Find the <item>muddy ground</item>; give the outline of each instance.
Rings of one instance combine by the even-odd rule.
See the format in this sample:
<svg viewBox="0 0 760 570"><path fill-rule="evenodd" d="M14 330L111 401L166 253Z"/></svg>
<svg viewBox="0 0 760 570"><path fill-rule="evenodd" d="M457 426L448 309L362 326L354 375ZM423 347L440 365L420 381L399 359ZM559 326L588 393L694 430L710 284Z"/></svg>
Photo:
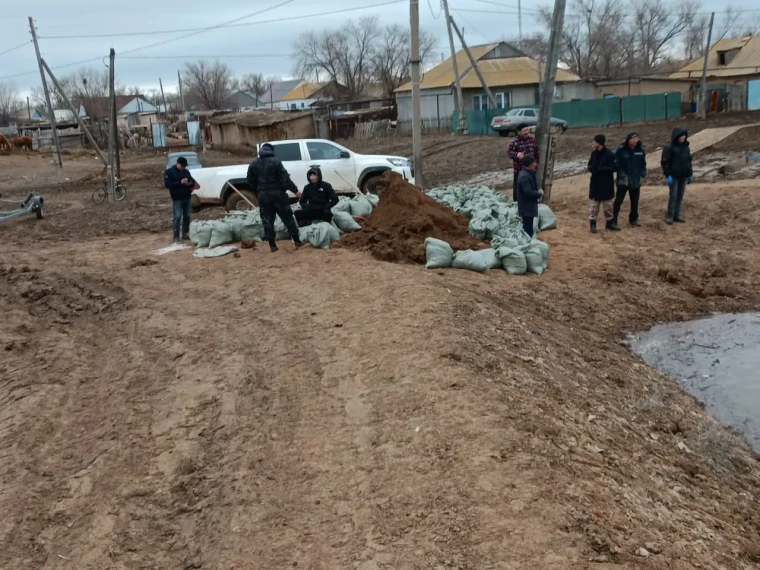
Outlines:
<svg viewBox="0 0 760 570"><path fill-rule="evenodd" d="M760 195L756 180L690 186L686 199L687 225L664 225L665 189L649 188L642 198L642 228L615 233L588 234L585 178L569 178L556 183L554 205L561 227L543 236L552 247L552 267L543 277L508 277L504 272L428 271L419 266L382 263L355 251L283 248L276 256L259 249L215 260L195 260L188 251L158 257L150 253L170 241L170 209L158 177L163 159L159 155L125 157L129 194L125 203L96 206L89 199L93 183L72 180L98 167L67 168L68 183L48 175L40 157L0 159L5 195L22 195L32 183L46 190L47 217L0 224L0 513L0 568L81 570L281 568L385 570L750 569L760 564L760 476L758 460L737 437L716 425L697 402L627 349L624 335L653 324L721 311L756 309L760 304Z"/></svg>

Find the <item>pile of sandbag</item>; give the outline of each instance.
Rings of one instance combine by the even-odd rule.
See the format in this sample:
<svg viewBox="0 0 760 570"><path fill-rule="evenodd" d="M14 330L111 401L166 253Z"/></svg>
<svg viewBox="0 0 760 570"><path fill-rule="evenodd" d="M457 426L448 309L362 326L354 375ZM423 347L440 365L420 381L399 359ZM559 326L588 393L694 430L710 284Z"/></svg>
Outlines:
<svg viewBox="0 0 760 570"><path fill-rule="evenodd" d="M536 238L532 238L524 231L522 219L518 214L517 203L502 193L483 186L452 185L448 187L431 190L426 193L436 201L450 207L470 220L468 230L474 237L491 243L492 248L477 251L469 250L454 252L448 243L432 238L425 239L427 268L453 267L482 272L491 269L501 267L511 274L533 273L539 275L549 267L549 246ZM547 205L539 204L539 215L536 219L534 233L557 228L557 218Z"/></svg>

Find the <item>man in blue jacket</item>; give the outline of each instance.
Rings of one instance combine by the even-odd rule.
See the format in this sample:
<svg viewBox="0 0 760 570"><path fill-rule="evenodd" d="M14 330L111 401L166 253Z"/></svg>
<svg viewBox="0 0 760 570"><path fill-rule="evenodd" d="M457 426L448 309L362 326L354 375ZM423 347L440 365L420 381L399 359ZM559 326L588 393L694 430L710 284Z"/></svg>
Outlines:
<svg viewBox="0 0 760 570"><path fill-rule="evenodd" d="M173 239L175 244L180 242L180 226L182 230L182 240L185 241L189 240L189 229L192 209L191 204L192 193L196 183L187 169L187 160L183 157L179 157L176 164L165 171L164 178L165 187L169 190L171 198L173 202Z"/></svg>
<svg viewBox="0 0 760 570"><path fill-rule="evenodd" d="M630 197L630 206L629 221L630 225L636 227L640 226L639 219L639 203L641 188L641 180L646 177L646 154L637 132L631 132L616 150L615 155L617 166L616 195L614 205L614 220L617 225L618 217L627 193Z"/></svg>
<svg viewBox="0 0 760 570"><path fill-rule="evenodd" d="M675 223L686 223L682 213L682 206L686 185L691 183L693 179L692 159L689 146L687 130L678 127L673 129L670 143L663 148L661 160L661 165L669 187L669 197L666 222L669 226Z"/></svg>

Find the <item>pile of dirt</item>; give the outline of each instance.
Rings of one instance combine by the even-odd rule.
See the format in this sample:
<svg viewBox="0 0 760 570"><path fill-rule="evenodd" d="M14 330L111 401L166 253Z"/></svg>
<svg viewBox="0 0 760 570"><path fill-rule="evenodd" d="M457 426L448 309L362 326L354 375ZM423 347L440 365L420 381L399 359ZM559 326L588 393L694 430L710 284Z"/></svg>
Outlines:
<svg viewBox="0 0 760 570"><path fill-rule="evenodd" d="M446 241L456 250L481 248L485 245L468 234L468 221L465 217L438 203L402 178L398 173L387 172L382 175L382 196L378 206L367 219L366 223L360 232L345 236L341 241L342 245L348 248L368 251L376 258L384 261L399 262L425 263L425 248L424 241L428 236Z"/></svg>

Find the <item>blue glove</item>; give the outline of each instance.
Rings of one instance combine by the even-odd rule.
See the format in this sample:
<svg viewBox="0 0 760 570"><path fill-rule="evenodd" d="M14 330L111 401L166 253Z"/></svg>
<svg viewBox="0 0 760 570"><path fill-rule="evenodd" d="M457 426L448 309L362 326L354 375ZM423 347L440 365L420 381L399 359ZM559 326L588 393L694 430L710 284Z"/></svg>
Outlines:
<svg viewBox="0 0 760 570"><path fill-rule="evenodd" d="M691 184L693 180L693 176L690 176L688 179L688 183Z"/></svg>
<svg viewBox="0 0 760 570"><path fill-rule="evenodd" d="M672 186L673 182L673 180L672 176L668 176L666 180L667 180L667 184L670 186Z"/></svg>

